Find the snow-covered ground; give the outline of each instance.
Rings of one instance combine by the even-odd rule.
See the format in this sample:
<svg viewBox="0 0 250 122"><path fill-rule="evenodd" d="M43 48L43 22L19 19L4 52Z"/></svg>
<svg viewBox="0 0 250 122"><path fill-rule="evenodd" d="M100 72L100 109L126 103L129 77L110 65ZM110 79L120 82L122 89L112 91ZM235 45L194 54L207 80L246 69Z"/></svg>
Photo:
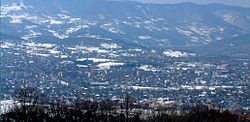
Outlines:
<svg viewBox="0 0 250 122"><path fill-rule="evenodd" d="M171 57L177 57L175 58L181 57L194 56L197 54L184 52L178 51L169 50L162 53L165 55Z"/></svg>
<svg viewBox="0 0 250 122"><path fill-rule="evenodd" d="M71 33L75 32L81 29L85 29L90 27L87 25L77 25L79 26L69 28L66 32L67 35Z"/></svg>
<svg viewBox="0 0 250 122"><path fill-rule="evenodd" d="M152 72L156 71L159 71L159 69L157 69L154 67L150 65L142 65L137 69L140 69L146 71L154 71Z"/></svg>
<svg viewBox="0 0 250 122"><path fill-rule="evenodd" d="M105 63L101 63L96 66L100 67L98 68L102 70L106 69L110 69L111 66L113 66L126 65L123 63L111 62L107 62Z"/></svg>
<svg viewBox="0 0 250 122"><path fill-rule="evenodd" d="M5 101L0 101L0 115L7 112L16 105L18 105L17 102L12 101L14 100L3 100Z"/></svg>
<svg viewBox="0 0 250 122"><path fill-rule="evenodd" d="M76 59L77 61L81 61L90 60L94 62L94 63L101 62L116 61L111 59L107 59L93 58L79 58L81 59Z"/></svg>
<svg viewBox="0 0 250 122"><path fill-rule="evenodd" d="M121 46L117 45L119 44L113 43L110 44L106 43L102 43L101 46L103 48L110 49L114 49L121 48Z"/></svg>

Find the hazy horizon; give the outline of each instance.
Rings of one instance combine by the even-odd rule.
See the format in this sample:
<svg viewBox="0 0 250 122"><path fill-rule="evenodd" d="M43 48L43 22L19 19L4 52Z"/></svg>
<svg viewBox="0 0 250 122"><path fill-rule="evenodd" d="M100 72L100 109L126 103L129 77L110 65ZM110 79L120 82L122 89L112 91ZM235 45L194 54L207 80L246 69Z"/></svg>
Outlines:
<svg viewBox="0 0 250 122"><path fill-rule="evenodd" d="M216 3L228 5L234 6L245 7L250 8L250 1L248 0L221 0L220 1L216 0L126 0L129 1L136 1L146 3L153 3L168 4L173 4L186 2L190 2L198 4L207 4ZM125 0L112 0L115 1L127 1Z"/></svg>

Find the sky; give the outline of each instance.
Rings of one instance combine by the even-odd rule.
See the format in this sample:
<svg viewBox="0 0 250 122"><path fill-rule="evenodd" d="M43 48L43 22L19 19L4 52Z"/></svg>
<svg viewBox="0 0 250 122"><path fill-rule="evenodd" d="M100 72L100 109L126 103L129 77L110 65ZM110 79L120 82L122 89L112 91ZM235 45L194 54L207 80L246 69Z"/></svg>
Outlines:
<svg viewBox="0 0 250 122"><path fill-rule="evenodd" d="M184 2L191 2L199 4L204 4L215 3L219 3L228 5L237 6L250 8L250 0L130 0L132 1L136 1L150 3L157 3L168 4L172 4Z"/></svg>

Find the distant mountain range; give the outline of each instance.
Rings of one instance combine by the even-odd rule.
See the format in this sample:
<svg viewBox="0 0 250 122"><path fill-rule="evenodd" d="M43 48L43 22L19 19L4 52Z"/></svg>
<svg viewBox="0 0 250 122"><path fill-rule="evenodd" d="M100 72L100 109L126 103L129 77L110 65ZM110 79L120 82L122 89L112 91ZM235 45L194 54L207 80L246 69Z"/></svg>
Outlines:
<svg viewBox="0 0 250 122"><path fill-rule="evenodd" d="M94 42L107 41L140 46L145 47L149 47L172 48L170 47L187 48L205 49L209 50L213 49L224 50L234 50L240 53L244 53L249 51L250 43L250 8L245 8L229 6L219 4L199 5L191 3L171 4L172 5L162 4L146 4L137 2L121 1L87 0L1 0L1 29L0 31L2 40L15 39L30 40L44 42L62 42L81 41Z"/></svg>

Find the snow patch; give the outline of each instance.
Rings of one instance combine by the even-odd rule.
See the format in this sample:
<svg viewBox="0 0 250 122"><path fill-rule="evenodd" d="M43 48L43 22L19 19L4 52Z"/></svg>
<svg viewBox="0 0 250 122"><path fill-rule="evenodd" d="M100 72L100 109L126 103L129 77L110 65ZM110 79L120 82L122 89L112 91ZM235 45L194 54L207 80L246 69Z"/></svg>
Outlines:
<svg viewBox="0 0 250 122"><path fill-rule="evenodd" d="M64 39L70 37L67 35L63 35L65 34L60 35L56 32L52 30L47 30L52 33L54 37L56 37L60 39Z"/></svg>
<svg viewBox="0 0 250 122"><path fill-rule="evenodd" d="M54 19L51 19L50 22L50 24L62 24L63 22L62 21L58 21Z"/></svg>
<svg viewBox="0 0 250 122"><path fill-rule="evenodd" d="M109 53L109 51L107 50L101 49L98 47L92 47L80 46L76 46L74 47L70 47L67 49L72 50L84 51L91 52L104 53Z"/></svg>
<svg viewBox="0 0 250 122"><path fill-rule="evenodd" d="M101 46L103 48L110 49L114 49L121 48L121 46L120 46L115 43L107 44L109 43L102 43Z"/></svg>
<svg viewBox="0 0 250 122"><path fill-rule="evenodd" d="M39 26L33 25L29 26L25 26L25 29L32 29L37 27Z"/></svg>
<svg viewBox="0 0 250 122"><path fill-rule="evenodd" d="M150 36L138 36L138 38L143 40L152 39L152 37Z"/></svg>
<svg viewBox="0 0 250 122"><path fill-rule="evenodd" d="M92 38L100 40L108 40L109 41L113 39L109 38L101 37L100 35L96 35L86 34L85 35L81 35L76 37L81 37Z"/></svg>
<svg viewBox="0 0 250 122"><path fill-rule="evenodd" d="M196 54L184 52L170 50L168 51L163 52L164 55L171 57L178 57L176 58L181 57L193 56L197 55Z"/></svg>
<svg viewBox="0 0 250 122"><path fill-rule="evenodd" d="M183 30L177 27L174 28L178 31L178 32L187 36L189 36L193 33L191 31Z"/></svg>
<svg viewBox="0 0 250 122"><path fill-rule="evenodd" d="M78 63L77 67L83 68L87 68L89 66L85 65L79 65Z"/></svg>
<svg viewBox="0 0 250 122"><path fill-rule="evenodd" d="M15 5L17 4L12 4L11 6L5 5L7 6L1 6L1 12L6 13L8 13L10 11L17 11L22 10L21 6Z"/></svg>
<svg viewBox="0 0 250 122"><path fill-rule="evenodd" d="M18 103L12 100L7 100L3 101L0 101L0 115L5 113L12 109L12 108L16 106L14 105L18 105L16 104Z"/></svg>
<svg viewBox="0 0 250 122"><path fill-rule="evenodd" d="M73 23L78 22L82 19L80 18L70 18L68 23Z"/></svg>
<svg viewBox="0 0 250 122"><path fill-rule="evenodd" d="M69 19L71 17L64 14L58 14L57 16L61 18L62 19Z"/></svg>
<svg viewBox="0 0 250 122"><path fill-rule="evenodd" d="M77 61L81 61L90 60L94 62L94 63L101 62L116 61L111 59L106 59L92 58L82 58L80 59L76 59Z"/></svg>
<svg viewBox="0 0 250 122"><path fill-rule="evenodd" d="M66 32L66 34L69 34L77 31L81 29L88 28L90 27L87 25L80 25L78 26L69 28Z"/></svg>
<svg viewBox="0 0 250 122"><path fill-rule="evenodd" d="M104 24L100 26L102 28L112 33L115 33L126 34L120 30L113 27L112 24L113 23L106 23L108 24Z"/></svg>
<svg viewBox="0 0 250 122"><path fill-rule="evenodd" d="M156 71L160 71L154 67L150 65L141 65L138 69L146 71L154 71L152 72Z"/></svg>
<svg viewBox="0 0 250 122"><path fill-rule="evenodd" d="M111 66L115 66L124 65L124 63L108 62L106 63L101 63L96 66L100 67L98 68L102 70L106 69L110 69Z"/></svg>
<svg viewBox="0 0 250 122"><path fill-rule="evenodd" d="M4 43L0 45L1 48L10 48L14 46L14 44L8 42L4 42Z"/></svg>

